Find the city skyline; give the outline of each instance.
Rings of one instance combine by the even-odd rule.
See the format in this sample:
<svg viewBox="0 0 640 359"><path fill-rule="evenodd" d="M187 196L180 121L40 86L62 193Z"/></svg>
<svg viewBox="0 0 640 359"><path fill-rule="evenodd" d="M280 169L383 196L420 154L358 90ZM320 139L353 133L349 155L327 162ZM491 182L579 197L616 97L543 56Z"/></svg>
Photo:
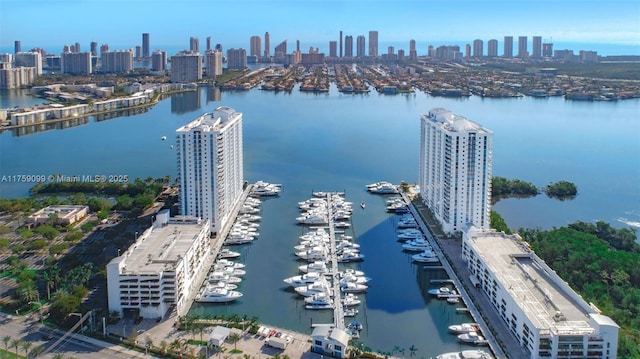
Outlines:
<svg viewBox="0 0 640 359"><path fill-rule="evenodd" d="M380 44L395 43L397 49L408 49L410 40L417 40L419 52L423 52L427 44L454 41L472 43L474 39L501 39L505 36L529 36L540 36L544 40L583 43L605 43L632 46L640 43L640 3L628 0L617 0L606 2L565 0L556 2L527 0L518 2L458 0L454 5L444 1L431 1L427 3L411 0L402 6L387 0L365 2L358 0L293 2L289 0L265 2L250 0L209 3L198 0L187 0L185 6L166 8L171 2L139 0L120 7L121 0L109 1L64 0L54 3L38 0L7 0L0 3L0 46L5 49L13 46L15 40L21 41L23 50L35 47L60 46L80 42L84 51L89 51L90 42L107 43L114 49L126 49L142 45L142 33L150 33L150 51L182 45L186 50L190 36L204 39L210 36L213 43L222 43L224 48L239 47L249 49L251 36L262 36L268 31L274 43L301 40L304 53L310 46L322 46L321 52L328 52L329 41L339 41L339 31L345 36L367 35L371 31L378 31ZM64 14L64 26L51 25L52 13ZM193 14L213 14L211 20L191 21ZM179 26L181 19L190 19L188 30ZM379 52L386 52L386 48L380 47ZM25 26L25 19L29 19L29 26Z"/></svg>

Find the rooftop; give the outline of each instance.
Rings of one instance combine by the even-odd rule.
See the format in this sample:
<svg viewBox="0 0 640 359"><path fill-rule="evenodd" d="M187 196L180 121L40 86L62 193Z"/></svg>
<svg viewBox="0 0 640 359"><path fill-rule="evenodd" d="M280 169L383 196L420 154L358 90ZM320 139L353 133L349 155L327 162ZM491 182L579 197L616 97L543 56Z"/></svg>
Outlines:
<svg viewBox="0 0 640 359"><path fill-rule="evenodd" d="M205 113L187 124L177 129L176 132L187 132L193 129L198 129L204 132L218 131L223 129L227 121L241 115L232 108L224 106L220 106L212 113Z"/></svg>
<svg viewBox="0 0 640 359"><path fill-rule="evenodd" d="M474 131L482 133L492 133L492 132L478 124L448 110L443 108L435 108L430 110L428 115L423 115L423 118L431 120L433 122L438 124L446 130L455 132Z"/></svg>
<svg viewBox="0 0 640 359"><path fill-rule="evenodd" d="M518 236L506 235L501 232L472 229L469 233L469 239L467 243L481 256L486 264L500 283L515 300L527 316L536 327L550 330L559 334L573 334L580 335L595 332L588 323L588 315L598 313L584 301L549 267L529 249L526 243L520 240Z"/></svg>

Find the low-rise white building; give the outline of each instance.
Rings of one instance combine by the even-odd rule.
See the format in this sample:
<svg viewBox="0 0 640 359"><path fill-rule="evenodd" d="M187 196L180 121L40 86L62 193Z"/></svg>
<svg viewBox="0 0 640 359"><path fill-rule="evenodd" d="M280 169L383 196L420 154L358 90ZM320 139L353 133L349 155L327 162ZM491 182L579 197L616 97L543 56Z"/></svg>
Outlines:
<svg viewBox="0 0 640 359"><path fill-rule="evenodd" d="M109 311L116 311L122 314L129 311L146 318L155 318L162 317L174 306L179 314L188 309L189 300L199 288L198 276L213 260L209 236L210 230L208 221L186 216L170 217L169 210L163 210L156 215L156 219L152 226L136 237L135 243L107 264L107 282Z"/></svg>
<svg viewBox="0 0 640 359"><path fill-rule="evenodd" d="M617 347L619 326L610 318L602 314L592 303L588 303L564 281L541 259L537 256L519 236L471 227L463 236L463 257L471 273L472 282L488 296L491 302L509 328L511 333L530 354L531 359L544 358L563 358L612 359L617 358Z"/></svg>
<svg viewBox="0 0 640 359"><path fill-rule="evenodd" d="M50 221L54 221L54 224L69 225L75 223L88 215L89 207L81 205L52 205L44 208L27 217L26 222L30 224L37 225L45 224Z"/></svg>
<svg viewBox="0 0 640 359"><path fill-rule="evenodd" d="M312 351L319 354L328 355L338 358L343 358L347 357L347 349L350 336L343 330L329 325L320 325L315 327L311 335L312 341Z"/></svg>

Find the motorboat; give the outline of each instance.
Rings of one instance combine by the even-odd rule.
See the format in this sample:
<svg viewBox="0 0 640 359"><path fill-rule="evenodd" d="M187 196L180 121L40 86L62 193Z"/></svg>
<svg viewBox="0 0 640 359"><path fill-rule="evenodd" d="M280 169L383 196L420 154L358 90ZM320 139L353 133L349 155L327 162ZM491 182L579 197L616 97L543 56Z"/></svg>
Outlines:
<svg viewBox="0 0 640 359"><path fill-rule="evenodd" d="M254 185L250 193L253 196L278 196L282 189L282 185L278 184L273 184L262 181L257 181Z"/></svg>
<svg viewBox="0 0 640 359"><path fill-rule="evenodd" d="M360 311L356 308L343 308L343 316L346 317L352 317L356 316L359 312Z"/></svg>
<svg viewBox="0 0 640 359"><path fill-rule="evenodd" d="M326 248L321 246L317 246L309 250L301 251L296 252L295 254L300 258L309 261L315 261L324 260L327 258L328 254Z"/></svg>
<svg viewBox="0 0 640 359"><path fill-rule="evenodd" d="M332 289L329 284L326 280L321 280L310 284L302 286L296 287L294 289L297 293L306 297L323 292L327 292Z"/></svg>
<svg viewBox="0 0 640 359"><path fill-rule="evenodd" d="M408 241L402 245L402 249L405 251L414 252L419 252L427 250L433 251L433 249L431 245L426 241L424 240L418 239L416 240Z"/></svg>
<svg viewBox="0 0 640 359"><path fill-rule="evenodd" d="M349 282L341 282L340 285L342 292L347 293L358 293L365 292L368 288L369 287L365 284Z"/></svg>
<svg viewBox="0 0 640 359"><path fill-rule="evenodd" d="M342 286L343 282L344 284L349 283L363 284L367 284L370 280L371 278L363 276L358 276L351 274L347 274L343 276L342 276L339 282Z"/></svg>
<svg viewBox="0 0 640 359"><path fill-rule="evenodd" d="M444 296L449 295L454 293L457 294L453 289L446 287L441 287L439 288L433 288L428 290L428 294L429 294L440 297L440 296Z"/></svg>
<svg viewBox="0 0 640 359"><path fill-rule="evenodd" d="M295 287L310 284L314 282L319 280L324 279L324 275L318 272L312 272L301 275L294 276L284 279L285 283Z"/></svg>
<svg viewBox="0 0 640 359"><path fill-rule="evenodd" d="M211 283L223 282L226 283L237 283L241 282L241 278L232 276L226 273L218 271L214 271L209 274L208 281Z"/></svg>
<svg viewBox="0 0 640 359"><path fill-rule="evenodd" d="M422 263L431 263L438 262L439 260L437 256L433 251L428 249L422 252L411 256L412 260L412 261Z"/></svg>
<svg viewBox="0 0 640 359"><path fill-rule="evenodd" d="M320 273L325 274L329 273L329 270L325 261L314 261L314 262L304 265L302 265L298 267L301 272L306 273L316 272Z"/></svg>
<svg viewBox="0 0 640 359"><path fill-rule="evenodd" d="M356 249L360 248L360 245L356 243L346 240L337 240L336 243L336 248L338 251L346 249Z"/></svg>
<svg viewBox="0 0 640 359"><path fill-rule="evenodd" d="M342 221L338 221L334 223L334 226L337 228L348 228L352 225L348 222Z"/></svg>
<svg viewBox="0 0 640 359"><path fill-rule="evenodd" d="M347 293L344 298L343 297L341 301L343 306L348 307L356 306L360 304L361 304L361 300L358 297L358 296L352 293Z"/></svg>
<svg viewBox="0 0 640 359"><path fill-rule="evenodd" d="M231 283L220 282L212 283L208 283L208 281L203 289L204 290L208 290L219 289L221 288L229 290L234 290L238 288L237 284Z"/></svg>
<svg viewBox="0 0 640 359"><path fill-rule="evenodd" d="M308 213L304 215L296 218L296 221L300 224L308 225L321 224L326 224L328 223L327 216L325 215L310 213Z"/></svg>
<svg viewBox="0 0 640 359"><path fill-rule="evenodd" d="M470 332L457 335L457 337L460 342L474 344L478 345L483 344L487 342L485 338L475 331Z"/></svg>
<svg viewBox="0 0 640 359"><path fill-rule="evenodd" d="M232 260L224 259L218 259L215 263L215 265L219 265L223 267L231 267L235 269L240 269L245 267L245 264L231 261Z"/></svg>
<svg viewBox="0 0 640 359"><path fill-rule="evenodd" d="M458 352L450 352L441 354L436 357L436 359L493 359L494 357L489 353L485 351L481 350L465 350Z"/></svg>
<svg viewBox="0 0 640 359"><path fill-rule="evenodd" d="M167 137L166 136L162 136L161 139L162 141L163 139L163 141L167 139Z"/></svg>
<svg viewBox="0 0 640 359"><path fill-rule="evenodd" d="M349 323L347 327L349 329L354 329L359 331L363 329L364 327L361 322L355 321L353 321Z"/></svg>
<svg viewBox="0 0 640 359"><path fill-rule="evenodd" d="M302 241L300 245L297 245L293 247L296 252L307 251L317 247L324 247L326 243L322 241L316 240L304 240L306 241Z"/></svg>
<svg viewBox="0 0 640 359"><path fill-rule="evenodd" d="M230 236L225 239L224 244L225 245L237 245L246 244L252 242L254 239L254 237L247 235L233 235L235 236Z"/></svg>
<svg viewBox="0 0 640 359"><path fill-rule="evenodd" d="M460 324L452 325L448 327L449 332L456 334L460 334L472 332L477 332L479 329L479 325L476 323L462 323Z"/></svg>
<svg viewBox="0 0 640 359"><path fill-rule="evenodd" d="M219 251L217 258L220 259L236 258L240 256L241 254L238 252L227 249L229 248L224 248Z"/></svg>
<svg viewBox="0 0 640 359"><path fill-rule="evenodd" d="M238 220L245 220L249 221L254 222L261 220L261 216L253 214L243 214L237 217Z"/></svg>
<svg viewBox="0 0 640 359"><path fill-rule="evenodd" d="M214 265L213 268L214 271L221 272L230 276L231 277L240 277L245 275L246 271L242 269L230 267L226 267L217 265Z"/></svg>
<svg viewBox="0 0 640 359"><path fill-rule="evenodd" d="M365 202L362 202L360 205L363 210L366 206Z"/></svg>
<svg viewBox="0 0 640 359"><path fill-rule="evenodd" d="M409 228L413 228L417 227L417 222L413 216L409 214L408 214L401 216L396 225L397 229Z"/></svg>
<svg viewBox="0 0 640 359"><path fill-rule="evenodd" d="M223 289L215 289L211 290L206 290L199 294L195 299L197 302L210 303L216 303L227 302L235 300L240 298L244 295L240 292L231 290Z"/></svg>
<svg viewBox="0 0 640 359"><path fill-rule="evenodd" d="M348 268L337 273L339 278L342 278L348 275L360 276L364 276L366 274L362 271L356 270L354 269Z"/></svg>
<svg viewBox="0 0 640 359"><path fill-rule="evenodd" d="M418 238L424 238L424 235L421 230L414 228L407 228L409 229L404 229L399 231L398 234L398 240L402 241L405 240L410 240Z"/></svg>
<svg viewBox="0 0 640 359"><path fill-rule="evenodd" d="M393 186L393 184L389 182L383 181L379 182L378 182L366 185L368 191L372 192L378 188L382 186Z"/></svg>
<svg viewBox="0 0 640 359"><path fill-rule="evenodd" d="M314 310L317 309L333 309L333 301L327 293L323 292L322 293L316 294L310 297L305 298L305 308Z"/></svg>
<svg viewBox="0 0 640 359"><path fill-rule="evenodd" d="M245 205L244 205L240 208L239 213L242 214L254 214L259 213L259 209L256 208L251 206Z"/></svg>
<svg viewBox="0 0 640 359"><path fill-rule="evenodd" d="M447 298L446 299L447 303L452 304L456 304L460 302L460 300L458 296L451 296Z"/></svg>
<svg viewBox="0 0 640 359"><path fill-rule="evenodd" d="M396 186L390 183L384 183L377 186L369 188L368 190L372 193L377 194L397 194L398 190Z"/></svg>
<svg viewBox="0 0 640 359"><path fill-rule="evenodd" d="M355 262L364 260L364 255L360 254L359 252L351 251L346 251L346 250L336 258L339 263Z"/></svg>

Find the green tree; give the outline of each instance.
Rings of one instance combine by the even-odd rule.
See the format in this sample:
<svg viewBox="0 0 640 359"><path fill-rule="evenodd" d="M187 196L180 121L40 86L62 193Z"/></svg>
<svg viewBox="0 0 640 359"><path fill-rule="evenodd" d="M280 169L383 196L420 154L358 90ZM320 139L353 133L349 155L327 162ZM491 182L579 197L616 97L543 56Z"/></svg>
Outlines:
<svg viewBox="0 0 640 359"><path fill-rule="evenodd" d="M234 332L230 334L227 339L230 343L234 345L234 350L237 349L237 342L241 339L240 335L236 332Z"/></svg>
<svg viewBox="0 0 640 359"><path fill-rule="evenodd" d="M49 225L42 225L36 229L36 232L41 235L45 238L49 240L52 240L57 237L60 233L58 230Z"/></svg>
<svg viewBox="0 0 640 359"><path fill-rule="evenodd" d="M12 337L8 335L4 335L2 339L3 342L5 347L5 351L8 352L9 343L11 342L12 338Z"/></svg>
<svg viewBox="0 0 640 359"><path fill-rule="evenodd" d="M23 343L22 341L21 347L26 355L24 356L28 358L29 349L32 347L32 343L28 341L24 341Z"/></svg>
<svg viewBox="0 0 640 359"><path fill-rule="evenodd" d="M16 359L18 356L18 350L22 342L20 339L13 339L11 342L11 347L15 349L15 353Z"/></svg>

